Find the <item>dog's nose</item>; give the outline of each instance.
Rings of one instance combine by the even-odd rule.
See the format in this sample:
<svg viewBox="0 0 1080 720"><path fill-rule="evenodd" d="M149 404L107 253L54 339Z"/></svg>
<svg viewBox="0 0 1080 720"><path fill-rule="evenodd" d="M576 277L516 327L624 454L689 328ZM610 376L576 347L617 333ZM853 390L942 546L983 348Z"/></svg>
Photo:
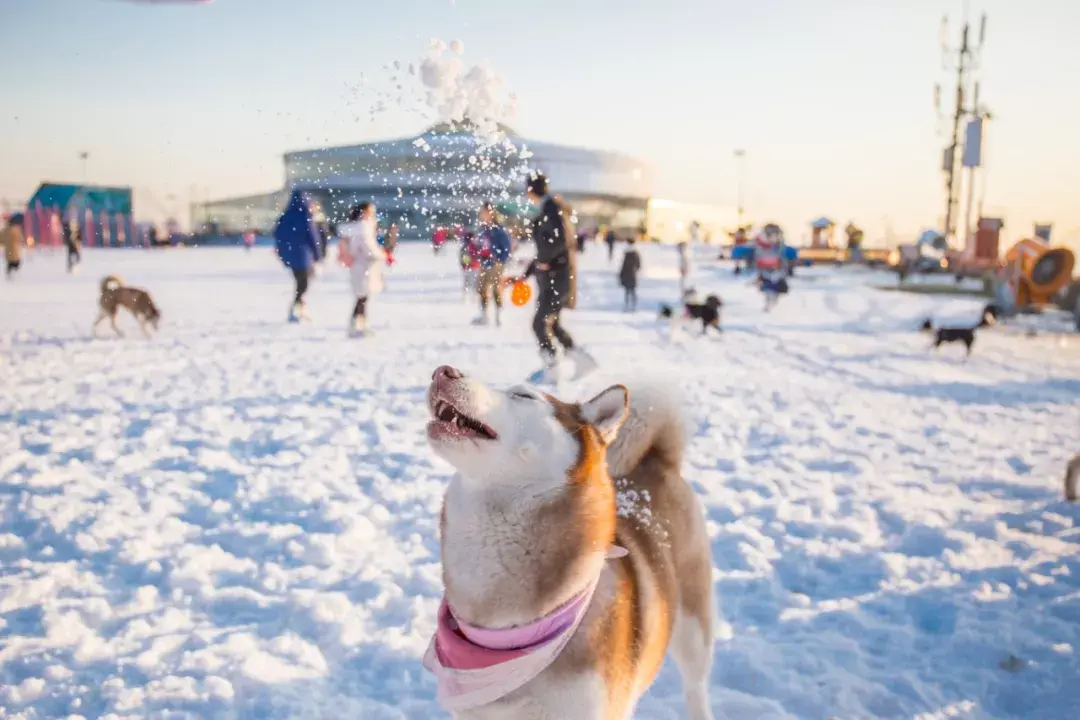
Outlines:
<svg viewBox="0 0 1080 720"><path fill-rule="evenodd" d="M454 380L462 378L463 374L458 370L451 366L441 366L436 369L433 375L433 381L446 380Z"/></svg>

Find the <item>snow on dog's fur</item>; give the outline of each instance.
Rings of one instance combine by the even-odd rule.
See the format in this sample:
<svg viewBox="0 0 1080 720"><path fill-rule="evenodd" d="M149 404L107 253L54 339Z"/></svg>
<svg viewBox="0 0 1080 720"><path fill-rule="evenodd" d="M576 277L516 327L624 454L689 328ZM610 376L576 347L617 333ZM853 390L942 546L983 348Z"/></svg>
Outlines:
<svg viewBox="0 0 1080 720"><path fill-rule="evenodd" d="M554 611L599 577L588 611L563 652L532 681L489 704L458 711L457 718L566 719L627 719L659 670L669 645L683 675L690 719L711 719L707 685L712 656L713 614L710 553L701 506L680 472L685 435L676 403L660 390L633 392L617 384L583 404L565 403L525 386L499 392L444 366L435 372L428 399L433 418L427 429L432 449L459 470L446 491L441 519L443 574L447 602L461 621L490 629L523 626ZM606 559L611 546L626 548L628 555L616 560Z"/></svg>

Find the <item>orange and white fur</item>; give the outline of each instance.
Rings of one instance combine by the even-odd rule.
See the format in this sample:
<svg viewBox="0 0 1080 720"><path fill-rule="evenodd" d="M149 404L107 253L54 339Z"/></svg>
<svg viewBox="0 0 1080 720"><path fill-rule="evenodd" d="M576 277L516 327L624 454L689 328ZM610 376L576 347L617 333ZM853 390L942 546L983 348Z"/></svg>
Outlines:
<svg viewBox="0 0 1080 720"><path fill-rule="evenodd" d="M616 384L584 404L565 403L525 386L498 392L447 367L437 369L429 393L429 440L434 451L458 469L445 494L441 523L442 560L446 598L464 622L497 629L524 625L564 604L599 574L599 583L583 621L560 656L533 680L494 703L456 713L458 720L620 720L632 717L636 703L652 683L669 648L682 674L689 719L711 720L708 684L712 660L714 615L710 551L701 504L680 473L685 440L681 416L670 394L657 389L632 392ZM627 549L627 556L614 560L605 558L612 545Z"/></svg>

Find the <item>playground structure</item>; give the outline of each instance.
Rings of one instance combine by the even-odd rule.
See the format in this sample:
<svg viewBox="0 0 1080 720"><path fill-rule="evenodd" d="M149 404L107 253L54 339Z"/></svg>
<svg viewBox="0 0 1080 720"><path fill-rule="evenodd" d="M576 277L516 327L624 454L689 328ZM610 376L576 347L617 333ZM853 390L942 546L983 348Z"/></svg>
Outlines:
<svg viewBox="0 0 1080 720"><path fill-rule="evenodd" d="M1069 249L1062 247L1051 247L1040 239L1028 238L1018 242L1006 253L1004 265L1001 272L1002 278L1001 288L1013 302L1015 309L1039 309L1051 305L1056 294L1070 283L1075 265L1075 256Z"/></svg>
<svg viewBox="0 0 1080 720"><path fill-rule="evenodd" d="M832 220L826 217L821 217L811 222L811 243L809 247L799 248L798 253L799 263L806 265L824 263L840 264L845 261L847 254L846 249L837 247L834 241L835 229L836 225Z"/></svg>

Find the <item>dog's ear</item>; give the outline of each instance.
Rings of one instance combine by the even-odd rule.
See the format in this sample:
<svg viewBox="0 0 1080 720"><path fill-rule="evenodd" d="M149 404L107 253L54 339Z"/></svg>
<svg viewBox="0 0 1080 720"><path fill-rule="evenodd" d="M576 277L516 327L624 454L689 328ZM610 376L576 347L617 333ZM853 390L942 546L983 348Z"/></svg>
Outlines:
<svg viewBox="0 0 1080 720"><path fill-rule="evenodd" d="M617 384L605 390L581 406L582 418L598 431L604 444L610 444L615 438L620 428L627 418L629 405L629 390L623 385Z"/></svg>

